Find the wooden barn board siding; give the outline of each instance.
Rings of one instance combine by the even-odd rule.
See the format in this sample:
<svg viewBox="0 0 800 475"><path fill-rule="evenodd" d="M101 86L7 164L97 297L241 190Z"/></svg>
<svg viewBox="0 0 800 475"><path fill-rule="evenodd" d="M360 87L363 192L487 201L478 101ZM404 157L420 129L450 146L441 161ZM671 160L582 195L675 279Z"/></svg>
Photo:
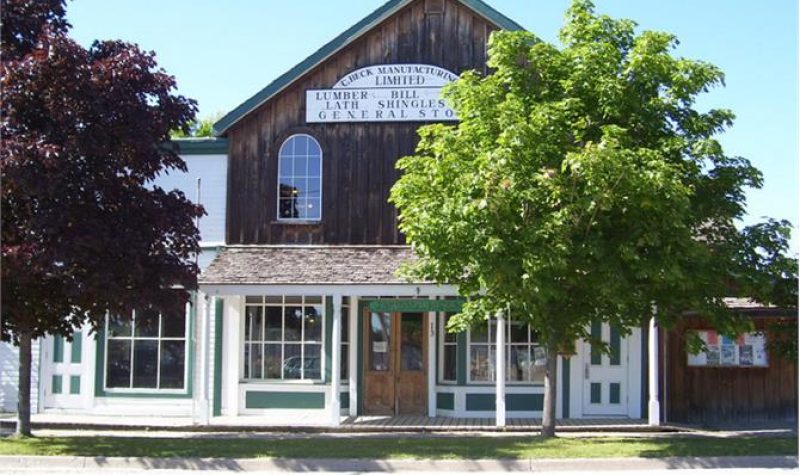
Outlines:
<svg viewBox="0 0 800 475"><path fill-rule="evenodd" d="M400 174L394 167L398 158L414 153L418 138L416 130L420 123L361 123L305 124L305 90L317 88L329 88L344 75L358 68L378 64L403 63L423 63L436 65L457 73L470 69L486 72L486 43L489 33L496 28L464 6L452 0L419 0L408 5L298 80L291 86L235 124L228 132L230 143L227 237L228 244L402 244L404 240L397 228L397 212L388 201L389 191ZM319 141L323 150L323 203L321 223L290 224L277 222L277 152L283 141L294 133L309 133Z"/></svg>
<svg viewBox="0 0 800 475"><path fill-rule="evenodd" d="M687 329L700 330L713 329L699 318L690 316L672 331L662 333L666 353L663 358L666 363L666 391L667 419L671 422L710 423L733 421L754 421L772 419L797 420L798 388L797 367L775 355L768 353L768 367L688 367L684 336ZM756 330L764 330L777 317L754 317Z"/></svg>

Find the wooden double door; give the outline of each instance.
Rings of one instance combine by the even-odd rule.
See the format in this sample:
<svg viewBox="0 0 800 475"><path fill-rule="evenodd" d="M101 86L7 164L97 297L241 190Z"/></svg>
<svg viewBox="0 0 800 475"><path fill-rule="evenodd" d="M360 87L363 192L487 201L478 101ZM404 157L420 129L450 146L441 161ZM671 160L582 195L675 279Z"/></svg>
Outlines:
<svg viewBox="0 0 800 475"><path fill-rule="evenodd" d="M426 387L426 373L428 364L427 343L428 314L420 312L374 312L366 311L364 322L365 328L364 367L364 413L370 415L424 415L426 411L427 396Z"/></svg>

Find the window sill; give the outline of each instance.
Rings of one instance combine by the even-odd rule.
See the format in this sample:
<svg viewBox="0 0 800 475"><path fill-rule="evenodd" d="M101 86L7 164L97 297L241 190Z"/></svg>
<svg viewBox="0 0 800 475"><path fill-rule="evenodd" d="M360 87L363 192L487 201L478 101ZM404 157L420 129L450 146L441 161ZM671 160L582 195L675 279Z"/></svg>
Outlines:
<svg viewBox="0 0 800 475"><path fill-rule="evenodd" d="M271 222L272 225L297 225L304 226L317 225L321 225L325 222L322 220L304 220L296 219L298 220L284 219L278 219Z"/></svg>

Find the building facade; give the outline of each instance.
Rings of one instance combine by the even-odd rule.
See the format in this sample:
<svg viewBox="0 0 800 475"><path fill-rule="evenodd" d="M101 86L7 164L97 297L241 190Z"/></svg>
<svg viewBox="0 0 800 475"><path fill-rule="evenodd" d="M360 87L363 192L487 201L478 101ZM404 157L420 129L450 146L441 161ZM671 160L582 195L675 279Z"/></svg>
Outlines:
<svg viewBox="0 0 800 475"><path fill-rule="evenodd" d="M486 73L486 43L492 30L522 28L480 0L391 0L344 32L217 122L218 138L176 141L190 171L160 178L159 186L182 189L189 197L197 196L209 214L200 221L203 244L200 285L184 315L162 315L144 310L128 315L111 315L98 334L79 331L72 343L58 336L41 340L35 411L80 414L185 416L201 424L286 420L299 424L338 425L345 416L396 415L491 417L504 426L506 417L542 417L545 353L535 330L505 314L457 335L445 331L448 319L461 308L456 287L400 280L396 270L415 256L397 228L397 212L387 200L397 176L396 160L415 151L418 127L427 122L457 122L456 115L441 98L441 88L467 69ZM659 421L663 412L658 395L666 386L658 375L658 334L646 326L625 331L598 323L589 332L610 345L611 352L604 355L577 341L574 354L558 356L557 418L615 417ZM4 408L12 409L6 387L12 376L4 355L1 379Z"/></svg>

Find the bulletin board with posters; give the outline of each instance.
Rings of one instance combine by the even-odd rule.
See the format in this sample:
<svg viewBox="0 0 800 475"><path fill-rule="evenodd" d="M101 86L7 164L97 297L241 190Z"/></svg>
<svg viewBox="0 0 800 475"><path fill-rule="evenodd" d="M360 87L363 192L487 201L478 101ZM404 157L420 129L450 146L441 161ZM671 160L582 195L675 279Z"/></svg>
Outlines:
<svg viewBox="0 0 800 475"><path fill-rule="evenodd" d="M749 333L741 335L734 340L719 334L715 331L710 330L706 331L697 331L698 336L705 342L706 350L696 354L688 354L688 366L725 367L768 367L768 359L765 335L761 333Z"/></svg>

